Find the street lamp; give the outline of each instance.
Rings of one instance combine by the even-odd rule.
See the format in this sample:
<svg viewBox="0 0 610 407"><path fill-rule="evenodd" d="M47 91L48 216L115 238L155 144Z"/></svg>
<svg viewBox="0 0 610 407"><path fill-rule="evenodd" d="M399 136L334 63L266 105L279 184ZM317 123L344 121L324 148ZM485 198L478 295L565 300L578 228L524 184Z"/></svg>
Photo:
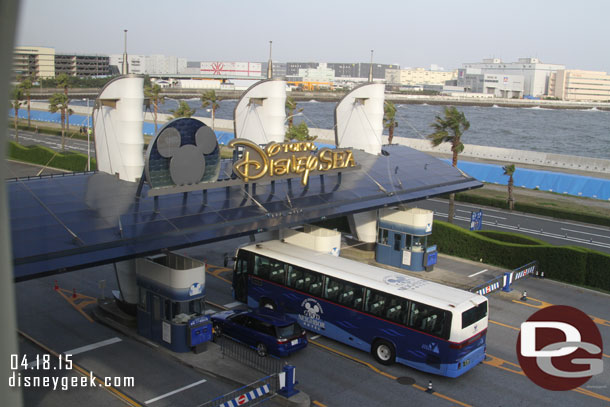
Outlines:
<svg viewBox="0 0 610 407"><path fill-rule="evenodd" d="M89 99L87 98L83 98L84 101L86 101L87 111L87 163L87 171L91 171L91 167L90 165L91 161L90 156L91 156L90 151L90 137L91 131L90 124L89 103Z"/></svg>

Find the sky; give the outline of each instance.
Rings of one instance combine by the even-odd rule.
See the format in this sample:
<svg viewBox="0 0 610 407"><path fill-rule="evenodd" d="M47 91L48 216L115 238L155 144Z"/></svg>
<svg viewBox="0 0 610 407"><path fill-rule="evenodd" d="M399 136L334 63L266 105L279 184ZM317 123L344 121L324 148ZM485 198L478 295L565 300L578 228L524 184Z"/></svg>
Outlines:
<svg viewBox="0 0 610 407"><path fill-rule="evenodd" d="M515 62L517 58L536 57L544 63L563 64L568 69L583 69L610 72L610 23L610 1L604 0L417 0L348 0L304 0L298 1L264 0L103 0L22 0L15 45L44 46L55 48L56 52L109 55L123 53L124 32L127 28L127 50L129 54L178 56L193 61L268 61L269 41L273 41L273 61L282 62L369 62L372 49L374 62L409 67L429 68L432 63L450 70L458 68L464 63L495 57L507 62Z"/></svg>

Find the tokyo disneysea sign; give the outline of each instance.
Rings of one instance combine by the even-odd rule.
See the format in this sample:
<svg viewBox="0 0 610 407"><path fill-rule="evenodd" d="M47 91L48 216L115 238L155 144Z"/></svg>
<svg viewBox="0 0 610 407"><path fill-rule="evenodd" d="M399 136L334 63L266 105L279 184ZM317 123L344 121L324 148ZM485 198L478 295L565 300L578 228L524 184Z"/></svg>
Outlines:
<svg viewBox="0 0 610 407"><path fill-rule="evenodd" d="M354 159L353 152L347 149L333 149L325 148L319 149L311 142L270 143L263 147L245 139L234 139L228 145L241 151L241 158L233 164L233 172L245 182L258 181L270 181L276 178L283 178L300 177L302 185L306 186L311 175L327 173L359 168Z"/></svg>

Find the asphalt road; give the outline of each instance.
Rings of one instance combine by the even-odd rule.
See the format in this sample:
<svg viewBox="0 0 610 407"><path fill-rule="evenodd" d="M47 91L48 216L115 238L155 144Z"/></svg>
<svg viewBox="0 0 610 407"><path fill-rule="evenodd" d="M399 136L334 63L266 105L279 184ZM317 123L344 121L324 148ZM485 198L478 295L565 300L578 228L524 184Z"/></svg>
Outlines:
<svg viewBox="0 0 610 407"><path fill-rule="evenodd" d="M40 145L45 146L54 150L61 151L61 136L52 135L20 130L19 133L19 143L23 145ZM78 152L87 155L87 140L74 139L65 137L65 150ZM91 157L95 157L95 143L91 139L90 146L90 151ZM8 129L8 136L9 140L15 140L15 133L14 129Z"/></svg>
<svg viewBox="0 0 610 407"><path fill-rule="evenodd" d="M504 231L521 233L557 245L576 245L604 252L610 253L610 228L606 227L535 215L470 204L455 202L455 224L469 229L471 212L483 209L483 229ZM435 218L446 220L448 211L448 200L434 198L414 203L418 207L433 210Z"/></svg>

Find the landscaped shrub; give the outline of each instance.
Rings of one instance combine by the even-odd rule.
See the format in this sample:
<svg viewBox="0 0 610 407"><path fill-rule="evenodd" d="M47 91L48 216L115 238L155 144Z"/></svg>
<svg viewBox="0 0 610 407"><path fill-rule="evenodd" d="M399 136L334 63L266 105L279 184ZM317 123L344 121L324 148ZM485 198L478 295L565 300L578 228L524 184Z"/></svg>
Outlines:
<svg viewBox="0 0 610 407"><path fill-rule="evenodd" d="M610 292L610 255L605 253L589 250L585 283L589 286L594 287L601 288Z"/></svg>
<svg viewBox="0 0 610 407"><path fill-rule="evenodd" d="M492 230L482 230L475 233L485 236L495 240L501 241L509 243L513 243L531 245L543 245L548 244L542 240L523 235L508 232L504 232Z"/></svg>
<svg viewBox="0 0 610 407"><path fill-rule="evenodd" d="M10 141L8 145L7 157L15 160L57 168L75 172L81 172L86 170L87 166L87 156L79 153L69 152L58 153L48 148L41 146L23 146L14 142ZM91 168L93 171L96 167L95 158L91 158Z"/></svg>

